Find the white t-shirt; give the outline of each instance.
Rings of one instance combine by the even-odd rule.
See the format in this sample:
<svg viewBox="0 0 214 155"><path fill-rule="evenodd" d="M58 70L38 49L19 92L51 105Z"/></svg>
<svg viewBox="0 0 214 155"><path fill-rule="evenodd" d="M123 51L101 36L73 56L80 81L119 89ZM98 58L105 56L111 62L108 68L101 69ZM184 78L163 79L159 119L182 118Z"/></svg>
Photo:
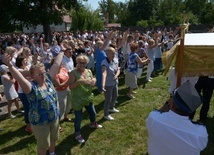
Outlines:
<svg viewBox="0 0 214 155"><path fill-rule="evenodd" d="M62 66L67 69L68 72L71 72L74 68L74 63L72 58L70 57L69 59L68 57L64 55L62 61Z"/></svg>
<svg viewBox="0 0 214 155"><path fill-rule="evenodd" d="M151 155L200 155L200 151L201 151L207 146L208 140L208 134L205 126L197 124L193 124L189 119L187 116L181 116L170 110L169 112L160 113L159 111L154 111L150 113L146 121L146 124L148 132L148 153Z"/></svg>

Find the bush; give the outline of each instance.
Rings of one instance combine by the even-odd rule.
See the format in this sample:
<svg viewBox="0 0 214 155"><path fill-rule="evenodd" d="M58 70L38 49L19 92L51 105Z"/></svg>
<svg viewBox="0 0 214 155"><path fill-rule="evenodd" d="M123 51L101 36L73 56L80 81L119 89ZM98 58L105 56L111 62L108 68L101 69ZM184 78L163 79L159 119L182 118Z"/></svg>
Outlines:
<svg viewBox="0 0 214 155"><path fill-rule="evenodd" d="M141 20L137 22L137 26L146 28L147 26L148 28L148 21L146 20Z"/></svg>

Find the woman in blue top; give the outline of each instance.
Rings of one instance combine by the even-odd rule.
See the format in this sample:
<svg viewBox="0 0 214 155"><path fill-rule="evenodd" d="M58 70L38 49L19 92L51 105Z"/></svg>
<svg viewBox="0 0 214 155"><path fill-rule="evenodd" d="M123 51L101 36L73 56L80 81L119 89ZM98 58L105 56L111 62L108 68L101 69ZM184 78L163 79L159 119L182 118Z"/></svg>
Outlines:
<svg viewBox="0 0 214 155"><path fill-rule="evenodd" d="M130 46L131 52L128 58L127 63L127 68L125 76L125 83L129 89L129 93L127 94L129 98L136 98L131 94L137 93L132 90L136 89L138 87L137 82L137 76L136 76L138 69L138 64L142 65L143 64L149 63L150 60L148 58L146 59L141 59L138 55L137 53L138 49L138 44L136 43L131 43Z"/></svg>
<svg viewBox="0 0 214 155"><path fill-rule="evenodd" d="M11 61L11 56L5 53L3 57L3 61L8 67L12 75L17 81L20 85L24 93L26 94L30 104L29 107L29 120L35 137L37 141L37 154L42 155L46 155L47 149L49 149L49 154L54 154L55 148L55 143L58 138L59 134L59 117L58 100L56 91L52 82L52 79L54 79L59 69L62 59L64 52L60 52L57 57L53 65L50 69L48 73L46 73L44 64L40 63L31 66L30 73L28 72L33 80L32 82L28 81L24 76L25 73L20 73L13 65Z"/></svg>
<svg viewBox="0 0 214 155"><path fill-rule="evenodd" d="M110 40L113 36L113 32L110 32L108 36L104 42L100 40L101 41L97 41L95 50L96 66L96 78L97 80L96 85L98 89L99 92L102 92L102 76L101 65L102 61L106 58L106 53L104 51L108 45Z"/></svg>

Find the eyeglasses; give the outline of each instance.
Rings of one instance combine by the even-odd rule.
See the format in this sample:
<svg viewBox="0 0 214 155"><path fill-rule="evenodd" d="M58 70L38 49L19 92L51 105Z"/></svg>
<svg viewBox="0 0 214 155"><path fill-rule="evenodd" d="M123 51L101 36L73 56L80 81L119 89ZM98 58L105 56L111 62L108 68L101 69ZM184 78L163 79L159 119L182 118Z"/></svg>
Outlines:
<svg viewBox="0 0 214 155"><path fill-rule="evenodd" d="M48 73L46 72L42 72L44 73L36 74L36 75L40 76L44 76Z"/></svg>
<svg viewBox="0 0 214 155"><path fill-rule="evenodd" d="M85 62L79 62L77 63L84 65L88 63Z"/></svg>

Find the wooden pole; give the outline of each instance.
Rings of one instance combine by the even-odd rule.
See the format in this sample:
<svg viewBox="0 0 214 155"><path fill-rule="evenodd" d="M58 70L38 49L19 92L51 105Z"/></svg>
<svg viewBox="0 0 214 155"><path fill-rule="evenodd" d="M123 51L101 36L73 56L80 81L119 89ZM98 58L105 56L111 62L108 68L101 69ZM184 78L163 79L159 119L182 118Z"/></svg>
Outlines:
<svg viewBox="0 0 214 155"><path fill-rule="evenodd" d="M177 68L178 66L177 71L177 80L176 87L179 87L181 85L182 71L183 61L184 45L185 32L186 24L182 24L180 27L181 31L180 44L178 55L177 60Z"/></svg>

